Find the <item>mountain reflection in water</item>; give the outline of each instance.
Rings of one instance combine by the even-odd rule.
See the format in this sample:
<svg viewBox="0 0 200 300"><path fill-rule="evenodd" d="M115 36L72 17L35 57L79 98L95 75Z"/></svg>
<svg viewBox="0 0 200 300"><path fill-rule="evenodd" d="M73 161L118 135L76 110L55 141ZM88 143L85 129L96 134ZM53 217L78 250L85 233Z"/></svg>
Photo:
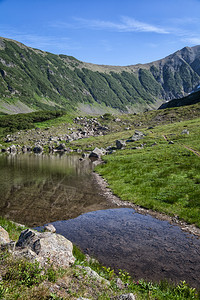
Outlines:
<svg viewBox="0 0 200 300"><path fill-rule="evenodd" d="M48 155L21 154L17 155L4 155L0 156L0 214L14 221L30 226L37 226L58 220L74 218L83 213L100 209L110 208L115 206L107 201L101 194L100 190L91 174L93 168L92 163L88 160L79 160L80 156L74 155Z"/></svg>

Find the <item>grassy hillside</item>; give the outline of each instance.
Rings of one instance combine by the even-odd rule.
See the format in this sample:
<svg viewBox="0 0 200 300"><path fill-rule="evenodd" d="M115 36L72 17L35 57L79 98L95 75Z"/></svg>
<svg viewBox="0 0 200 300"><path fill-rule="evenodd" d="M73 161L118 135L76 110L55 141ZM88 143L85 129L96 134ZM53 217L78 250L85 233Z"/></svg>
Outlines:
<svg viewBox="0 0 200 300"><path fill-rule="evenodd" d="M106 111L106 107L115 109L119 112L140 111L157 107L165 100L183 96L192 91L200 82L200 74L195 62L200 55L200 48L185 48L164 59L149 64L123 67L100 66L84 63L70 56L62 55L56 55L27 47L21 43L3 38L1 38L0 57L0 112L9 113L30 112L36 110L47 110L74 109L78 107L80 103L93 105L98 104ZM192 59L188 60L191 55Z"/></svg>

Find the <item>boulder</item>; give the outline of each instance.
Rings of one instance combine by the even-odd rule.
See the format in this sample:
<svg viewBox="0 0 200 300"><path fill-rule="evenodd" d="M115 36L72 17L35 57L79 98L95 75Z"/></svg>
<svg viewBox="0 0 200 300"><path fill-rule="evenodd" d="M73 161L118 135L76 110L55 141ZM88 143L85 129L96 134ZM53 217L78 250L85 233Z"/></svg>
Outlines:
<svg viewBox="0 0 200 300"><path fill-rule="evenodd" d="M15 145L10 145L12 146L8 147L7 151L11 153L16 153L17 151L17 149Z"/></svg>
<svg viewBox="0 0 200 300"><path fill-rule="evenodd" d="M141 139L145 136L143 132L136 130L135 131L135 132L133 136L132 136L130 140L133 141L137 141Z"/></svg>
<svg viewBox="0 0 200 300"><path fill-rule="evenodd" d="M8 232L2 227L0 225L0 245L4 245L5 244L10 243L10 240Z"/></svg>
<svg viewBox="0 0 200 300"><path fill-rule="evenodd" d="M89 157L91 160L95 160L101 158L101 156L105 154L106 152L106 150L102 148L100 150L97 146L89 155Z"/></svg>
<svg viewBox="0 0 200 300"><path fill-rule="evenodd" d="M18 241L16 244L15 250L13 253L14 256L19 258L24 257L32 261L38 261L42 267L47 264L52 263L60 267L67 267L74 263L75 259L72 253L73 247L72 243L64 237L60 235L55 233L47 232L40 233L30 229L25 229L27 230L22 231Z"/></svg>
<svg viewBox="0 0 200 300"><path fill-rule="evenodd" d="M28 146L24 145L22 147L22 152L25 153L27 152L27 147Z"/></svg>
<svg viewBox="0 0 200 300"><path fill-rule="evenodd" d="M36 153L42 153L43 151L43 147L41 145L37 145L33 148L33 152Z"/></svg>
<svg viewBox="0 0 200 300"><path fill-rule="evenodd" d="M126 146L126 142L121 140L116 140L116 145L117 149L121 149L125 147Z"/></svg>

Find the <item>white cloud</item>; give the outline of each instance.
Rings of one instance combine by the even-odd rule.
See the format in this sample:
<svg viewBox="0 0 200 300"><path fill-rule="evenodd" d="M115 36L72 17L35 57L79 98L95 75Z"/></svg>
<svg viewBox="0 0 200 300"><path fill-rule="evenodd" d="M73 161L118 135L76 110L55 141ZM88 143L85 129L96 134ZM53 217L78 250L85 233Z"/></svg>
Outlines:
<svg viewBox="0 0 200 300"><path fill-rule="evenodd" d="M163 28L161 27L142 22L136 20L132 18L126 17L122 17L120 22L116 22L101 20L90 19L78 18L74 18L75 23L71 24L62 22L55 22L51 24L51 26L64 29L65 28L75 28L73 29L82 28L86 28L98 30L111 30L119 32L151 32L161 34L168 34L169 32Z"/></svg>
<svg viewBox="0 0 200 300"><path fill-rule="evenodd" d="M168 34L169 32L165 29L158 26L156 26L146 23L138 21L132 18L127 17L123 17L123 20L125 28L126 31L130 31L145 32L151 32L163 34Z"/></svg>

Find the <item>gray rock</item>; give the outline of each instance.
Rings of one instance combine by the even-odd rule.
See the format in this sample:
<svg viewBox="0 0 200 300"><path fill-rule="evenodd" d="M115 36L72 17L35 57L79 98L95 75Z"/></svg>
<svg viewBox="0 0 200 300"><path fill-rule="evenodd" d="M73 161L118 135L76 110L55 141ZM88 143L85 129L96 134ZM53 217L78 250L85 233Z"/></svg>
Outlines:
<svg viewBox="0 0 200 300"><path fill-rule="evenodd" d="M128 294L123 294L118 297L117 296L117 300L136 300L135 296L133 295L135 294L130 293Z"/></svg>
<svg viewBox="0 0 200 300"><path fill-rule="evenodd" d="M11 145L7 150L8 151L11 153L16 153L17 151L17 149L15 145Z"/></svg>
<svg viewBox="0 0 200 300"><path fill-rule="evenodd" d="M125 286L121 279L119 278L117 278L116 283L116 284L119 289L123 289Z"/></svg>
<svg viewBox="0 0 200 300"><path fill-rule="evenodd" d="M51 224L48 224L44 226L44 231L47 232L55 233L56 232L56 228Z"/></svg>
<svg viewBox="0 0 200 300"><path fill-rule="evenodd" d="M27 146L23 145L22 148L22 152L25 153L27 152Z"/></svg>
<svg viewBox="0 0 200 300"><path fill-rule="evenodd" d="M16 244L15 250L12 254L16 257L24 257L32 261L38 261L42 267L47 264L52 263L60 267L67 267L74 263L75 259L72 253L73 247L72 243L64 237L58 234L49 232L40 233L30 229L25 229L27 230L22 231L18 241Z"/></svg>
<svg viewBox="0 0 200 300"><path fill-rule="evenodd" d="M132 136L130 140L135 141L137 141L141 139L145 136L144 133L140 132L142 131L135 130L135 134Z"/></svg>
<svg viewBox="0 0 200 300"><path fill-rule="evenodd" d="M43 147L41 145L37 145L33 148L33 152L36 153L42 153L43 151Z"/></svg>
<svg viewBox="0 0 200 300"><path fill-rule="evenodd" d="M126 146L126 142L121 140L116 140L116 145L117 149L121 149L125 147Z"/></svg>
<svg viewBox="0 0 200 300"><path fill-rule="evenodd" d="M0 245L6 244L10 242L9 234L8 233L4 228L0 226Z"/></svg>
<svg viewBox="0 0 200 300"><path fill-rule="evenodd" d="M189 136L189 131L186 129L185 129L180 133L183 134L188 134Z"/></svg>
<svg viewBox="0 0 200 300"><path fill-rule="evenodd" d="M110 282L106 279L102 277L96 272L89 267L87 267L84 266L80 268L84 270L85 270L87 274L90 278L92 278L101 283L102 282L103 282L108 285L110 285Z"/></svg>
<svg viewBox="0 0 200 300"><path fill-rule="evenodd" d="M106 152L106 150L102 148L100 150L97 146L89 155L89 157L92 161L93 160L101 158L101 156L105 154Z"/></svg>

